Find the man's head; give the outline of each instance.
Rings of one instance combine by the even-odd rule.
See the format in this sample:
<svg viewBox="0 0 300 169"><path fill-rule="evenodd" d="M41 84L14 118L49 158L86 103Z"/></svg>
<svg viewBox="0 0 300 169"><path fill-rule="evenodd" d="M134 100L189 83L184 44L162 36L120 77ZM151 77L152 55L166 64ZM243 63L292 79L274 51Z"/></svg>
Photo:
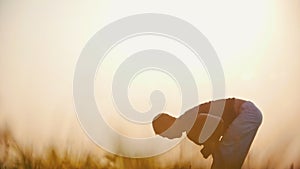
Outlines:
<svg viewBox="0 0 300 169"><path fill-rule="evenodd" d="M180 130L179 129L175 122L176 120L176 118L164 113L162 113L158 115L153 119L152 124L155 134L157 134L163 137L166 137L170 139L174 138L178 138L182 136L182 131Z"/></svg>

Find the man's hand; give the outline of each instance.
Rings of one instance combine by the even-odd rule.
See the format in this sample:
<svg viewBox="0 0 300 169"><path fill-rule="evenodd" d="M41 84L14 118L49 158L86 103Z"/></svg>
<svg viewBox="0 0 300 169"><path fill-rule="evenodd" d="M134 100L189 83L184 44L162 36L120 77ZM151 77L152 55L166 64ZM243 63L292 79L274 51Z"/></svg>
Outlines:
<svg viewBox="0 0 300 169"><path fill-rule="evenodd" d="M210 147L209 146L205 146L200 150L202 151L200 151L204 158L207 159L212 153L212 151Z"/></svg>
<svg viewBox="0 0 300 169"><path fill-rule="evenodd" d="M204 158L207 159L213 152L214 154L214 150L215 152L217 148L219 142L217 141L215 142L208 142L202 145L205 146L200 150L202 151L200 151Z"/></svg>

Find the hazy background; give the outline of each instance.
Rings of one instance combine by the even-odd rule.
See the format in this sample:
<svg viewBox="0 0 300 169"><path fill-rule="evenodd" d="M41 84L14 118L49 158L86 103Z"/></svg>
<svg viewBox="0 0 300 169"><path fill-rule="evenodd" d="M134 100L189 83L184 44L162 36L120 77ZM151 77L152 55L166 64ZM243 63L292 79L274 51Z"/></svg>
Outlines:
<svg viewBox="0 0 300 169"><path fill-rule="evenodd" d="M104 26L122 17L145 12L169 14L184 19L198 28L209 40L217 52L223 66L226 82L226 94L229 98L233 96L253 100L264 114L264 120L251 149L251 159L262 161L272 158L280 158L279 166L298 160L300 156L300 131L298 126L300 118L299 90L300 52L300 1L295 0L285 1L261 1L257 0L245 2L234 0L224 2L216 1L157 1L140 1L136 0L120 1L113 0L91 1L46 1L30 0L24 1L0 0L0 122L2 126L6 123L10 126L17 137L25 143L37 145L52 142L65 143L96 148L83 133L77 121L72 97L72 81L76 62L83 47L92 36ZM172 98L166 105L166 109L176 114L176 110L180 109L180 94L176 87L176 83L164 75L156 72L149 72L138 77L131 87L132 94L130 95L132 103L138 110L146 110L149 106L148 96L152 89L158 87L166 92L167 98ZM199 88L200 101L206 101L210 99L210 84L201 63L197 64L185 56L181 55L181 59L185 60L196 75L195 79ZM132 50L134 46L139 49L143 48L148 45L154 46L158 40L152 37L146 37L142 39L134 39L123 45L112 54L125 53L128 48ZM142 83L150 77L161 83L147 84L150 88L140 95ZM163 49L178 50L184 52L174 46L179 45L166 40L159 43L164 45ZM117 65L118 61L106 60L107 69ZM101 89L96 89L96 95L99 101L108 101L102 99ZM121 121L115 128L134 127ZM96 83L104 83L109 86L109 77L106 82L98 78ZM197 148L188 142L185 149L192 149ZM99 76L110 75L110 71L103 71ZM129 134L144 136L138 132ZM137 42L145 42L144 46ZM196 155L200 155L197 149ZM150 44L147 40L152 39ZM150 132L146 135L154 134Z"/></svg>

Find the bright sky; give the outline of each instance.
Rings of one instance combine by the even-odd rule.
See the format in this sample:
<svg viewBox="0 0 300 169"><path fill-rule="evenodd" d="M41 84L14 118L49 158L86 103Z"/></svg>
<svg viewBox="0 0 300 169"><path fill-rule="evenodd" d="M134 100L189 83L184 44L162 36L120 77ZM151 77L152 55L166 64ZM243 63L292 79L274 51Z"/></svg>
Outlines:
<svg viewBox="0 0 300 169"><path fill-rule="evenodd" d="M20 1L0 1L0 115L10 126L14 126L17 135L24 137L27 142L39 138L50 139L55 132L59 139L65 140L65 135L77 135L82 132L77 124L72 95L72 82L75 65L82 49L89 39L104 26L125 16L148 12L169 14L185 20L197 27L209 40L217 52L223 66L226 82L226 94L229 98L233 96L252 100L264 112L264 121L253 146L253 152L260 151L261 157L276 151L275 147L281 144L292 145L289 158L295 157L300 151L300 131L297 124L300 117L299 75L300 69L300 1L295 0L287 1L245 1L231 0L222 2L218 1L177 1L169 0L163 1L155 0L146 2L137 0L122 1L108 0L83 2L65 1L40 1L36 0ZM139 38L134 38L123 43L113 51L107 57L120 53L128 55L136 49L142 49L150 47L159 47L174 53L185 53L183 61L190 65L191 71L197 75L196 80L199 89L200 101L210 100L211 89L208 77L201 64L193 60L193 56L185 49L171 40L150 36ZM149 106L149 94L156 84L166 92L166 96L169 100L166 109L174 112L180 108L180 94L175 82L164 74L153 71L137 76L132 83L129 94L133 107L145 112ZM138 87L150 77L160 82L153 84L141 94ZM113 71L119 61L106 59L104 63L108 64L107 69ZM108 78L105 84L109 85L112 74L108 72L103 74ZM96 96L102 101L101 89L96 89ZM117 122L122 125L131 125L124 122ZM96 78L96 84L103 81Z"/></svg>

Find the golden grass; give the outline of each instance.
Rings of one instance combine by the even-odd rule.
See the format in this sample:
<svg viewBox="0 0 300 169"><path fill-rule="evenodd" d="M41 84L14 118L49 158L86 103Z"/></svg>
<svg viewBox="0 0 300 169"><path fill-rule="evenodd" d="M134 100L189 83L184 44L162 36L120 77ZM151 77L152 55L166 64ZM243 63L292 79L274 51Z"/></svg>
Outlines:
<svg viewBox="0 0 300 169"><path fill-rule="evenodd" d="M35 153L33 146L25 146L17 142L13 136L8 128L3 128L5 129L0 130L0 169L188 169L193 168L189 162L180 162L162 167L159 161L159 157L147 158L140 159L126 158L110 154L99 157L97 155L89 153L73 153L69 150L60 150L60 148L56 146L49 146L43 150L42 155ZM272 159L260 165L259 169L264 169L273 168ZM248 169L255 169L250 165L254 162L248 159L245 163L243 168ZM285 167L288 169L294 169L294 164L290 164L292 165ZM205 169L203 167L199 167L198 165L197 169Z"/></svg>

